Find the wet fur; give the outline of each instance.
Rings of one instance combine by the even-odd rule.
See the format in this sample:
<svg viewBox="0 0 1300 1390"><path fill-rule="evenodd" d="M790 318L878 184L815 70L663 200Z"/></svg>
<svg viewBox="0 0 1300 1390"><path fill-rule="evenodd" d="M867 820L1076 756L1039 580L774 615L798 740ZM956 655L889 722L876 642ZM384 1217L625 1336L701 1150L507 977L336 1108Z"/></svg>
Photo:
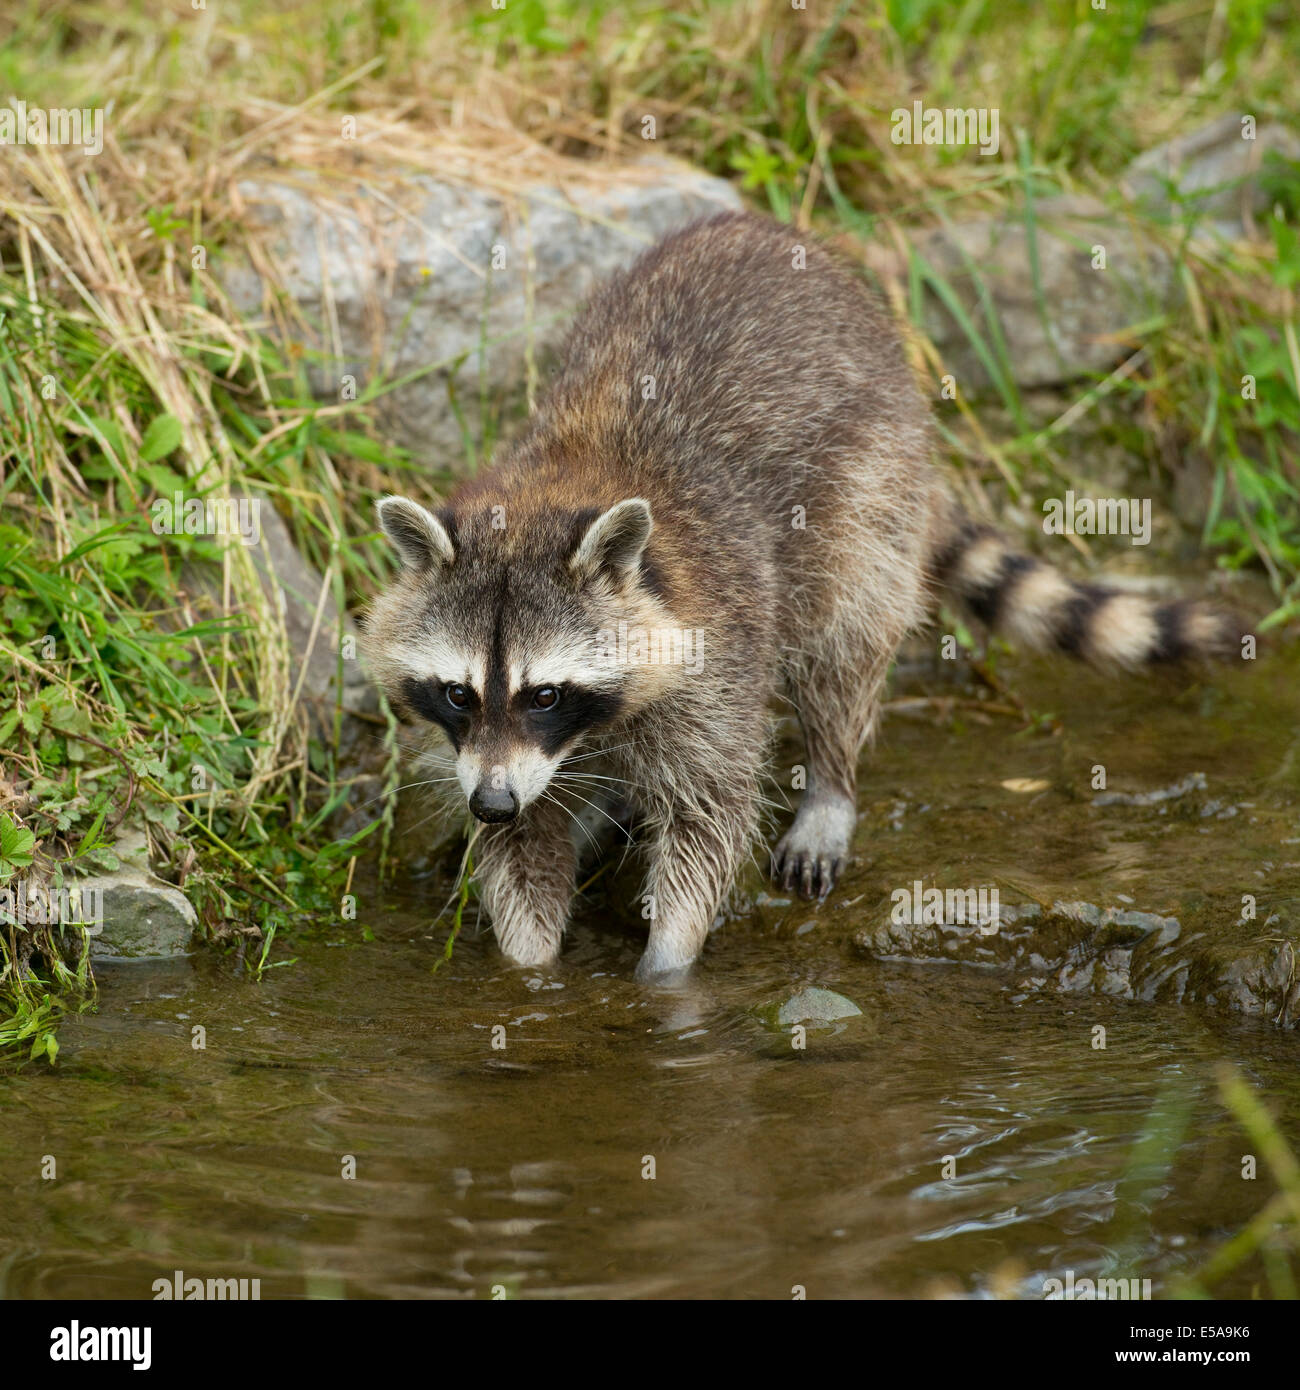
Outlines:
<svg viewBox="0 0 1300 1390"><path fill-rule="evenodd" d="M1024 643L1126 666L1224 649L1231 623L1196 605L1160 605L1067 580L959 515L933 463L929 409L914 383L888 315L856 274L809 237L759 217L726 214L668 237L595 295L574 325L558 378L524 434L494 467L458 491L438 518L454 559L408 565L368 618L371 665L399 708L421 715L421 654L437 644L477 654L464 673L436 672L442 680L481 679L541 652L535 677L550 679L546 661L583 673L583 636L618 624L704 629L703 671L650 667L608 673L603 707L559 745L558 776L510 825L484 828L477 863L485 902L504 953L523 964L548 963L559 951L574 881L572 826L560 799L605 788L599 781L564 782L584 773L634 797L647 849L646 893L654 908L640 976L676 970L693 962L758 828L770 705L782 695L795 705L806 741L807 788L795 821L773 852L776 877L809 896L827 891L849 852L855 817L858 752L876 727L886 673L901 639L926 621L941 586ZM597 520L630 497L648 502L654 528L634 565L575 578L573 562ZM539 756L537 728L506 699L494 728L507 770ZM793 268L794 242L806 247L806 269Z"/></svg>

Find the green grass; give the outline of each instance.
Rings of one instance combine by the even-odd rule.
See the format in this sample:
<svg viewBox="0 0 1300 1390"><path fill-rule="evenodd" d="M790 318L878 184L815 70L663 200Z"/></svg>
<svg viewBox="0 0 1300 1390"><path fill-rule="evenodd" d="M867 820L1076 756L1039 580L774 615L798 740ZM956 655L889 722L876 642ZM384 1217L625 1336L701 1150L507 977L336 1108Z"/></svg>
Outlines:
<svg viewBox="0 0 1300 1390"><path fill-rule="evenodd" d="M177 488L220 495L254 485L273 503L341 606L356 606L384 580L390 562L369 529L372 496L395 485L431 495L482 464L519 405L479 388L451 399L464 444L458 459L411 460L380 434L375 407L399 382L384 374L346 407L311 400L302 357L235 322L210 272L191 268L189 246L239 239L229 186L292 137L320 164L350 168L336 138L340 114L396 113L433 139L463 110L481 110L556 153L588 159L642 155L641 117L656 116L659 148L736 182L753 205L835 235L850 252L871 240L903 249L911 278L896 307L919 323L922 288L952 294L914 246L918 229L996 212L1035 227L1042 199L1062 190L1113 199L1114 178L1138 151L1229 110L1297 123L1293 54L1300 49L1300 16L1287 3L1119 4L870 3L688 0L673 6L609 0L510 0L509 4L321 0L272 7L236 0L193 12L112 0L92 6L24 0L0 55L0 86L42 106L113 104L113 147L91 166L6 159L0 172L0 623L0 822L26 834L23 866L0 855L0 881L113 863L111 827L125 813L147 828L155 868L186 887L213 942L260 933L253 969L267 969L291 926L336 912L343 883L381 838L335 840L329 815L348 798L331 746L292 704L292 655L242 548L196 537L156 537L147 524L149 502ZM1295 169L1270 171L1274 201L1256 243L1210 262L1188 241L1185 217L1143 229L1173 257L1185 296L1146 327L1141 370L1032 400L1017 390L997 319L975 314L965 328L998 389L936 407L957 486L986 505L1089 485L1097 458L1120 458L1130 476L1169 490L1188 459L1208 462L1211 500L1190 540L1209 564L1267 574L1275 602L1265 629L1300 617L1300 363L1294 316L1300 265ZM0 931L0 1040L49 1056L59 1014L94 997L85 951L10 927ZM1004 156L986 161L961 150L889 144L889 111L918 97L930 104L999 107ZM236 618L184 605L177 598L182 573L200 573L231 592ZM915 362L936 386L943 366L918 338ZM1256 377L1257 400L1242 399L1244 374Z"/></svg>
<svg viewBox="0 0 1300 1390"><path fill-rule="evenodd" d="M225 621L202 617L176 597L185 571L231 572L243 558L213 538L155 534L148 524L147 500L190 484L171 466L181 440L176 418L162 413L148 383L104 347L100 334L79 315L48 306L37 330L15 282L0 278L0 450L11 462L0 485L0 609L5 617L0 656L9 676L0 699L0 744L4 751L0 837L7 822L26 830L22 855L0 855L0 884L28 875L58 884L66 869L116 869L112 838L102 833L128 813L147 831L155 867L185 887L212 938L252 927L269 936L285 921L332 909L339 877L361 846L326 835L325 820L340 798L328 743L308 740L306 722L289 707L288 656L257 611ZM326 532L331 521L315 452L336 442L332 431L315 427L313 405L266 450L266 409L251 416L232 394L213 397L228 426L235 473L280 498L292 495L302 528ZM20 928L10 927L3 954L0 1043L28 1038L33 1019L51 1016L42 994L47 977L68 996L85 996L92 985L83 950L76 971L66 969L48 929L30 942L45 969L33 972L33 950L19 948ZM344 539L331 547L342 585L356 585L365 547ZM34 371L38 337L42 374L79 387L42 400ZM119 422L123 405L143 433L133 441ZM256 584L234 576L235 589L264 603ZM304 469L318 479L314 493L304 487Z"/></svg>
<svg viewBox="0 0 1300 1390"><path fill-rule="evenodd" d="M1252 1159L1259 1177L1270 1177L1278 1190L1249 1224L1220 1247L1176 1290L1179 1296L1191 1298L1213 1298L1216 1284L1244 1266L1258 1268L1263 1276L1255 1286L1254 1297L1266 1290L1269 1297L1293 1302L1300 1292L1300 1162L1287 1144L1271 1111L1239 1071L1224 1062L1216 1070L1221 1099L1242 1131L1249 1148L1242 1160Z"/></svg>

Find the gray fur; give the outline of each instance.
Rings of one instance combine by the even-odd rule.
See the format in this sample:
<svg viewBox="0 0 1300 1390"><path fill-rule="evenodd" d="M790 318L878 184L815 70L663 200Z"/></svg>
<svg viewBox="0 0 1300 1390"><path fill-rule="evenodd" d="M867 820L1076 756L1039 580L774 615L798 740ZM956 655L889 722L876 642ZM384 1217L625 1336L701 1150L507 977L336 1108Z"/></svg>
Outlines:
<svg viewBox="0 0 1300 1390"><path fill-rule="evenodd" d="M399 707L405 678L491 682L494 669L542 683L563 667L574 687L621 700L616 720L577 731L556 756L553 776L538 759L534 715L504 710L468 734L462 782L495 765L500 776L539 783L515 823L485 829L478 853L483 896L505 954L538 965L559 952L573 885L572 809L611 788L635 800L646 845L649 939L639 976L679 971L694 960L758 828L770 704L782 695L794 702L806 738L807 793L774 858L777 876L806 895L826 894L851 848L859 750L875 730L886 673L902 637L926 621L938 582L961 570L962 553L983 537L956 513L931 459L931 422L886 313L857 275L809 237L761 218L728 214L670 236L598 293L575 323L558 378L523 435L491 470L460 490L432 528L397 511L407 567L375 605L368 624L374 667ZM702 630L702 669L600 665L597 637L624 624ZM1027 637L1061 628L1038 617L1021 625ZM454 549L449 563L438 530Z"/></svg>

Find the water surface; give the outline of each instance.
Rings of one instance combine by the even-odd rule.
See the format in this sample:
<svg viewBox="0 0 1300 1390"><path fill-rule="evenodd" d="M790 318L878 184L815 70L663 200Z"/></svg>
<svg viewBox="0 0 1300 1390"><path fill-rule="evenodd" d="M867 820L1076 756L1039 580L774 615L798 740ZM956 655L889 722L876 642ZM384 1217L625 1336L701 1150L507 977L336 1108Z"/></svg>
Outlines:
<svg viewBox="0 0 1300 1390"><path fill-rule="evenodd" d="M1258 894L1273 933L1295 938L1300 869L1300 706L1295 659L1203 684L1115 684L1070 668L1020 667L1016 689L1063 724L1057 737L1018 733L1016 721L903 707L890 717L863 783L862 857L835 901L819 910L773 897L716 931L693 981L677 992L645 992L629 979L641 941L614 888L593 891L559 967L541 973L506 967L489 936L465 932L450 963L434 973L446 927L432 921L447 885L436 878L362 894L361 920L313 932L292 946L297 960L254 981L230 957L209 951L170 964L100 967L100 1007L63 1028L60 1061L0 1077L0 1154L14 1194L0 1209L0 1292L10 1297L148 1297L157 1277L260 1277L262 1297L705 1297L827 1297L1009 1294L1037 1298L1048 1275L1143 1277L1165 1295L1268 1202L1272 1180L1242 1181L1243 1136L1218 1099L1213 1065L1229 1058L1263 1091L1294 1147L1300 1131L1300 1035L1205 1004L1147 1003L1039 990L997 970L864 959L850 936L913 877L956 885L988 883L1177 915L1205 932L1225 931L1245 890ZM840 991L863 1011L796 1047L754 1012L808 984ZM1096 807L1088 779L1102 762L1112 788L1150 791L1200 770L1208 788L1192 807ZM1254 1262L1215 1287L1223 1295L1268 1290ZM40 1179L42 1155L57 1159L57 1180Z"/></svg>

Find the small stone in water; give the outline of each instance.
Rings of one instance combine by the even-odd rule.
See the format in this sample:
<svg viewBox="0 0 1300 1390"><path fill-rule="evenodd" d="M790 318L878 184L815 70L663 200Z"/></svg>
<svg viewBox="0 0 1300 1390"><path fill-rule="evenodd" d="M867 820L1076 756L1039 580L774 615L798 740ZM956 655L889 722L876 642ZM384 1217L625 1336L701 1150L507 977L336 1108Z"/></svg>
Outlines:
<svg viewBox="0 0 1300 1390"><path fill-rule="evenodd" d="M860 1016L863 1011L845 996L823 988L811 987L797 993L779 1007L776 1014L776 1022L783 1027L802 1022L833 1022L847 1017Z"/></svg>

